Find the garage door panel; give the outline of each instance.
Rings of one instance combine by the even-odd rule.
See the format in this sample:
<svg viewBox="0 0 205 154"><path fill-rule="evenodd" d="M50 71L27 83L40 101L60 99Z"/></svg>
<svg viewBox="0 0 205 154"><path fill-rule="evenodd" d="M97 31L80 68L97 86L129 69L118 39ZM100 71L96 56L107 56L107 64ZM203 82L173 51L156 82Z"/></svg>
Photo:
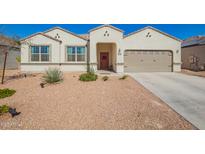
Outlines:
<svg viewBox="0 0 205 154"><path fill-rule="evenodd" d="M125 65L125 72L171 72L172 70L172 53L169 51L143 51L137 50L135 51L125 51L125 57L124 55Z"/></svg>

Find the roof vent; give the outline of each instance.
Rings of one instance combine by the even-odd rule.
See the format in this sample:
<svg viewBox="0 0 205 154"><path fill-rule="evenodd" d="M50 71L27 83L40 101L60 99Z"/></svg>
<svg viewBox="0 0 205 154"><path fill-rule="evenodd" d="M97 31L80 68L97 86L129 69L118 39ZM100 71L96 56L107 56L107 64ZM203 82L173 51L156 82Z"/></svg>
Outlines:
<svg viewBox="0 0 205 154"><path fill-rule="evenodd" d="M110 37L109 36L109 34L107 30L106 30L104 34L104 36Z"/></svg>
<svg viewBox="0 0 205 154"><path fill-rule="evenodd" d="M148 38L149 37L150 38L152 36L149 31L146 36Z"/></svg>
<svg viewBox="0 0 205 154"><path fill-rule="evenodd" d="M58 33L57 33L55 37L57 39L61 38L60 37Z"/></svg>

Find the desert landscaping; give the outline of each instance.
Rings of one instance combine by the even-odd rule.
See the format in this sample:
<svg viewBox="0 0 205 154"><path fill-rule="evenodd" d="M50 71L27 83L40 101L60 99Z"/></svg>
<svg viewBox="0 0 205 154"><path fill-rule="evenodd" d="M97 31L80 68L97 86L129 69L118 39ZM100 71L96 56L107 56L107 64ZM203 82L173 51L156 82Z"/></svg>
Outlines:
<svg viewBox="0 0 205 154"><path fill-rule="evenodd" d="M1 87L1 89L7 88L16 90L16 92L13 96L1 99L0 100L0 105L5 104L14 108L21 112L21 114L13 118L8 114L0 115L0 129L70 129L127 129L196 129L181 116L174 111L167 105L137 82L129 76L121 81L119 76L108 76L104 82L103 76L98 76L97 81L87 82L79 81L79 75L82 73L64 73L63 81L55 84L46 84L44 88L40 86L42 74L35 75L24 78L9 80L4 83Z"/></svg>

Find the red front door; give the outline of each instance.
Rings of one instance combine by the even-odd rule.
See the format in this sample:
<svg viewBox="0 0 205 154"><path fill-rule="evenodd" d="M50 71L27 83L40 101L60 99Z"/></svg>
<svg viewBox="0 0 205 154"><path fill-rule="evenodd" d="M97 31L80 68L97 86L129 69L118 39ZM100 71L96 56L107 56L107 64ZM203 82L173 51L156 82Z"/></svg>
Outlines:
<svg viewBox="0 0 205 154"><path fill-rule="evenodd" d="M104 70L108 70L109 68L109 53L107 52L102 52L104 53L100 53L100 69Z"/></svg>

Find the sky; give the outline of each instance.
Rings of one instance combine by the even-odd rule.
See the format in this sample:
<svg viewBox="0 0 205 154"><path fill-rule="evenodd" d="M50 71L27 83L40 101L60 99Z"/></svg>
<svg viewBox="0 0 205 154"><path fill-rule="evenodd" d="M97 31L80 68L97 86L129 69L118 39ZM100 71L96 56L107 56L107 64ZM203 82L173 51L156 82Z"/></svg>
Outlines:
<svg viewBox="0 0 205 154"><path fill-rule="evenodd" d="M0 24L0 33L2 33L10 37L17 36L21 38L27 37L28 36L34 33L41 32L45 31L53 27L58 26L68 30L77 34L83 34L88 33L89 30L96 27L102 25L100 24ZM147 26L151 26L169 34L183 40L189 37L193 36L204 35L205 37L205 24L111 24L114 26L123 30L125 35L142 28Z"/></svg>

